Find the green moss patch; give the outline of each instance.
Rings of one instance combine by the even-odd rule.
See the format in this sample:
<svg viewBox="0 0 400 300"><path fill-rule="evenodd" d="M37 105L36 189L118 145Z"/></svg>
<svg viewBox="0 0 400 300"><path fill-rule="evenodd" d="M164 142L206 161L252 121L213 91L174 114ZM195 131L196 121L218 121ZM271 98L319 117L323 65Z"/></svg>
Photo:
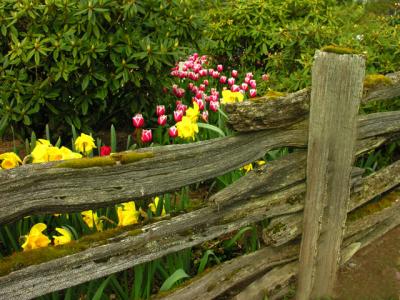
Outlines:
<svg viewBox="0 0 400 300"><path fill-rule="evenodd" d="M380 211L393 205L393 203L400 199L400 192L396 191L395 191L386 195L378 200L374 201L360 207L353 211L348 214L347 220L348 222L355 221L359 219L376 213Z"/></svg>
<svg viewBox="0 0 400 300"><path fill-rule="evenodd" d="M24 252L17 252L10 256L0 259L0 276L4 276L14 271L33 265L35 265L46 262L69 255L79 253L93 246L97 246L107 244L109 239L126 232L129 236L141 234L143 231L137 228L137 224L132 226L120 227L99 232L84 236L80 239L64 245L56 246L51 246L32 250Z"/></svg>
<svg viewBox="0 0 400 300"><path fill-rule="evenodd" d="M334 45L327 45L329 46L325 46L320 50L322 51L331 53L342 54L360 54L360 53L353 49L345 47L342 47Z"/></svg>
<svg viewBox="0 0 400 300"><path fill-rule="evenodd" d="M266 97L270 99L274 99L282 97L284 97L288 94L284 92L275 91L273 90L268 90L266 94L265 95Z"/></svg>
<svg viewBox="0 0 400 300"><path fill-rule="evenodd" d="M364 80L364 87L366 88L370 88L382 85L392 85L393 83L391 79L383 75L379 74L370 74L372 75L367 75Z"/></svg>

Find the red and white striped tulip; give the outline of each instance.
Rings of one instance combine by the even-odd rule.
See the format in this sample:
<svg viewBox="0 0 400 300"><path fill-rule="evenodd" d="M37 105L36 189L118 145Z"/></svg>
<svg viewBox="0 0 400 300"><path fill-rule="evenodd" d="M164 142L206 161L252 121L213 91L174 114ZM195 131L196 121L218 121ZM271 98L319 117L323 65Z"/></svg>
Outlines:
<svg viewBox="0 0 400 300"><path fill-rule="evenodd" d="M167 122L167 116L165 115L162 115L158 116L158 117L157 121L160 126L165 126Z"/></svg>
<svg viewBox="0 0 400 300"><path fill-rule="evenodd" d="M239 92L240 91L240 87L239 86L234 84L234 85L231 86L231 91L234 92Z"/></svg>
<svg viewBox="0 0 400 300"><path fill-rule="evenodd" d="M203 82L204 85L207 86L209 85L209 82L206 78Z"/></svg>
<svg viewBox="0 0 400 300"><path fill-rule="evenodd" d="M152 141L152 130L150 129L146 130L145 128L143 131L142 129L141 140L144 143L148 143Z"/></svg>
<svg viewBox="0 0 400 300"><path fill-rule="evenodd" d="M269 74L263 74L262 77L263 82L264 81L268 81L270 78Z"/></svg>
<svg viewBox="0 0 400 300"><path fill-rule="evenodd" d="M249 83L251 79L252 78L246 77L245 76L244 82L248 84L249 84Z"/></svg>
<svg viewBox="0 0 400 300"><path fill-rule="evenodd" d="M208 72L207 69L202 69L199 71L199 75L203 77L206 76L207 76Z"/></svg>
<svg viewBox="0 0 400 300"><path fill-rule="evenodd" d="M204 108L204 101L201 99L196 99L195 101L198 105L199 106L199 110L203 110Z"/></svg>
<svg viewBox="0 0 400 300"><path fill-rule="evenodd" d="M208 117L209 115L207 110L204 110L201 115L201 116L203 120L203 121L207 123L208 121Z"/></svg>
<svg viewBox="0 0 400 300"><path fill-rule="evenodd" d="M218 66L217 64L217 70L218 72L222 72L223 70L223 65L219 64Z"/></svg>
<svg viewBox="0 0 400 300"><path fill-rule="evenodd" d="M200 84L199 89L199 90L204 92L206 88L206 85L204 84Z"/></svg>
<svg viewBox="0 0 400 300"><path fill-rule="evenodd" d="M236 70L232 70L231 73L232 77L237 78L238 75L238 71Z"/></svg>
<svg viewBox="0 0 400 300"><path fill-rule="evenodd" d="M242 83L241 85L241 89L245 91L249 90L248 89L248 84L246 83Z"/></svg>
<svg viewBox="0 0 400 300"><path fill-rule="evenodd" d="M213 71L212 76L214 79L218 78L220 75L221 74L217 71Z"/></svg>
<svg viewBox="0 0 400 300"><path fill-rule="evenodd" d="M225 84L227 80L227 77L225 76L221 76L219 80L219 81L221 84Z"/></svg>
<svg viewBox="0 0 400 300"><path fill-rule="evenodd" d="M183 110L177 110L172 114L174 114L174 118L175 122L177 122L181 121L183 116L184 112Z"/></svg>
<svg viewBox="0 0 400 300"><path fill-rule="evenodd" d="M177 126L173 126L169 128L168 132L170 137L173 138L177 137L178 135L178 131L176 127Z"/></svg>
<svg viewBox="0 0 400 300"><path fill-rule="evenodd" d="M232 86L233 85L235 84L235 78L232 77L228 79L228 85Z"/></svg>
<svg viewBox="0 0 400 300"><path fill-rule="evenodd" d="M256 86L256 80L253 80L253 79L249 81L249 83L252 89L256 89L257 84Z"/></svg>
<svg viewBox="0 0 400 300"><path fill-rule="evenodd" d="M164 115L166 110L164 105L157 105L156 108L156 115L159 116Z"/></svg>
<svg viewBox="0 0 400 300"><path fill-rule="evenodd" d="M249 72L250 73L246 73L246 77L250 77L248 78L253 79L253 73Z"/></svg>
<svg viewBox="0 0 400 300"><path fill-rule="evenodd" d="M136 114L132 119L133 126L136 128L140 128L144 126L144 119L142 115L143 114Z"/></svg>
<svg viewBox="0 0 400 300"><path fill-rule="evenodd" d="M250 89L249 93L251 98L253 98L257 96L257 90L255 89Z"/></svg>
<svg viewBox="0 0 400 300"><path fill-rule="evenodd" d="M187 109L187 105L181 104L180 104L176 106L176 110L180 110L181 111L184 113L185 113Z"/></svg>
<svg viewBox="0 0 400 300"><path fill-rule="evenodd" d="M217 112L220 104L218 101L210 101L210 105L209 106L210 110L214 111L212 112Z"/></svg>

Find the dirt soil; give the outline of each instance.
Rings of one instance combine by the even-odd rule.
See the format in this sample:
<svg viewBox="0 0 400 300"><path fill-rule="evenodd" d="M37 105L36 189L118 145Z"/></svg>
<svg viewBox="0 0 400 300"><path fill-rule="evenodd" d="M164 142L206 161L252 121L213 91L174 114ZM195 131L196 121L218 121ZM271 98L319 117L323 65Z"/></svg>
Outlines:
<svg viewBox="0 0 400 300"><path fill-rule="evenodd" d="M336 290L338 300L400 300L400 225L392 230L375 242L360 251L340 270L338 282Z"/></svg>

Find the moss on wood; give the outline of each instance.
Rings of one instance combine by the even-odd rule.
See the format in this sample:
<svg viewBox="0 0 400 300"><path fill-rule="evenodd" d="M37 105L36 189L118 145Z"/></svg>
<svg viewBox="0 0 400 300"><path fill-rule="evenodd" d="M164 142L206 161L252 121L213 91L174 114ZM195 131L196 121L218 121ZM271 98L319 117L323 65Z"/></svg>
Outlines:
<svg viewBox="0 0 400 300"><path fill-rule="evenodd" d="M331 53L342 54L360 54L360 53L353 49L345 47L342 47L334 45L327 45L329 46L325 46L320 50L322 51Z"/></svg>
<svg viewBox="0 0 400 300"><path fill-rule="evenodd" d="M17 252L7 257L0 259L0 276L4 276L14 271L33 265L35 265L46 262L69 255L75 254L88 249L93 246L97 246L107 244L108 240L121 234L126 232L129 236L141 234L143 231L139 228L134 228L138 225L131 225L133 226L119 227L99 232L84 236L78 240L69 242L71 243L58 246L50 246L36 249L24 252Z"/></svg>
<svg viewBox="0 0 400 300"><path fill-rule="evenodd" d="M370 74L372 75L367 75L364 80L364 87L366 88L370 88L375 87L381 85L392 85L393 83L393 82L390 78L380 74Z"/></svg>
<svg viewBox="0 0 400 300"><path fill-rule="evenodd" d="M269 99L276 99L278 98L287 96L287 93L283 92L276 91L272 90L268 90L266 94L264 95Z"/></svg>

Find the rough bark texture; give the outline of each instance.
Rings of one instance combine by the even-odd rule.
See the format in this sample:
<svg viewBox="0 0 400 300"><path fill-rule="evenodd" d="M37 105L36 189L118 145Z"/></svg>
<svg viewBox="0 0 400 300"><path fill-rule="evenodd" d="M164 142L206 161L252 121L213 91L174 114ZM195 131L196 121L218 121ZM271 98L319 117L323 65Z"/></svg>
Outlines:
<svg viewBox="0 0 400 300"><path fill-rule="evenodd" d="M256 99L256 101L249 101L238 103L226 104L225 109L229 118L228 124L235 130L239 132L244 132L267 129L287 127L308 117L309 112L311 89L307 88L281 97L261 97ZM372 101L390 99L400 97L400 72L385 75L393 82L389 85L378 85L364 89L364 94L361 100L362 104Z"/></svg>
<svg viewBox="0 0 400 300"><path fill-rule="evenodd" d="M165 146L151 149L156 157L130 164L111 167L99 167L84 169L61 169L52 167L56 163L28 165L13 169L0 172L0 225L31 214L79 211L107 206L133 199L143 198L173 190L182 186L217 176L238 168L264 155L267 150L283 146L293 146L304 147L307 143L307 125L303 123L283 131L273 130L244 134L238 136L184 145ZM356 153L360 154L376 147L393 137L400 129L400 112L386 112L359 117L359 133ZM370 120L379 121L379 127ZM371 135L379 135L379 137L367 137ZM209 153L214 153L211 160Z"/></svg>
<svg viewBox="0 0 400 300"><path fill-rule="evenodd" d="M312 87L310 112L307 166L307 191L304 210L304 219L302 241L300 253L300 269L297 293L297 300L317 299L327 296L332 296L339 263L341 245L347 213L347 208L350 197L350 179L357 134L357 116L362 93L365 68L365 61L363 57L355 55L342 55L317 51L312 70Z"/></svg>

